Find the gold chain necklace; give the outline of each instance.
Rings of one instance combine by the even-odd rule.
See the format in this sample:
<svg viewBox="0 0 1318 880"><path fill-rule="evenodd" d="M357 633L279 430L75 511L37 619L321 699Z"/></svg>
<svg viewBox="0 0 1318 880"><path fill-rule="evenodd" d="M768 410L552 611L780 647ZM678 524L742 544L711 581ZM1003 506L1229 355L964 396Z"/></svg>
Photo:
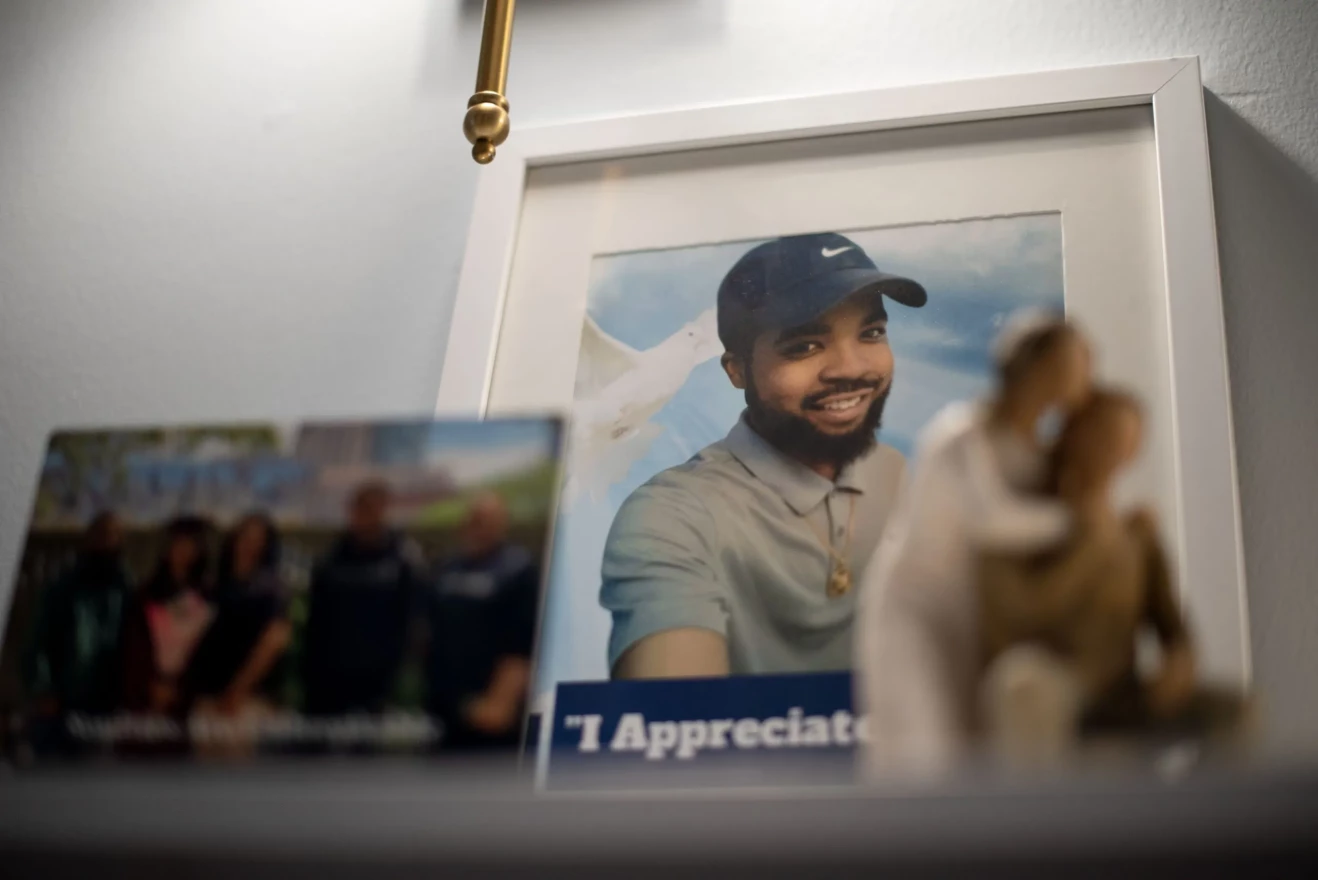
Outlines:
<svg viewBox="0 0 1318 880"><path fill-rule="evenodd" d="M854 517L856 505L856 495L851 493L846 537L846 541L840 552L835 548L827 533L822 535L812 522L807 519L809 526L826 550L830 558L830 572L826 586L826 594L831 598L838 598L845 595L851 591L853 582L852 573L846 558L849 553L854 529Z"/></svg>

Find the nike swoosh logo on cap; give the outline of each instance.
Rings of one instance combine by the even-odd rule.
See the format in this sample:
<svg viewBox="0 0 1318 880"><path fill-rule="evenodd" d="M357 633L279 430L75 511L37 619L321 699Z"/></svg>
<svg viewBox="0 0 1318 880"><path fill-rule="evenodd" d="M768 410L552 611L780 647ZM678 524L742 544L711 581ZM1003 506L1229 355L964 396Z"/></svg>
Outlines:
<svg viewBox="0 0 1318 880"><path fill-rule="evenodd" d="M821 249L821 253L824 258L830 258L838 255L842 253L854 249L851 245L833 249L827 248Z"/></svg>

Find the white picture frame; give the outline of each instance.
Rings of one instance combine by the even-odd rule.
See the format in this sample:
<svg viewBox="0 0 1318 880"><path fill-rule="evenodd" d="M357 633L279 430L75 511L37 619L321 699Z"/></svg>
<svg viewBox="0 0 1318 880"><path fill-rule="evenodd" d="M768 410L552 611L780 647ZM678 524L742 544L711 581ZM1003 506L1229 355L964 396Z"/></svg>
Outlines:
<svg viewBox="0 0 1318 880"><path fill-rule="evenodd" d="M1178 498L1175 557L1182 584L1193 584L1197 625L1213 646L1218 668L1243 685L1251 676L1242 537L1211 180L1199 62L1190 57L858 92L784 99L578 122L515 131L492 165L481 172L435 407L440 415L482 415L486 412L528 171L539 167L700 149L1113 107L1152 106L1164 264Z"/></svg>

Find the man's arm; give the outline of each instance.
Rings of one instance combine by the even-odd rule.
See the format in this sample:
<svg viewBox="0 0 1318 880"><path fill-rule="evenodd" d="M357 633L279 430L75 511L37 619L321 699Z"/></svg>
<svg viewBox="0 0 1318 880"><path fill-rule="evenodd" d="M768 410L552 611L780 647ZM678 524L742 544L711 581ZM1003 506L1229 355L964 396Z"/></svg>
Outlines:
<svg viewBox="0 0 1318 880"><path fill-rule="evenodd" d="M636 491L620 509L607 539L602 569L601 603L613 616L609 658L612 676L619 678L647 678L728 675L730 665L726 638L727 612L713 564L717 529L701 501L686 489L650 484Z"/></svg>
<svg viewBox="0 0 1318 880"><path fill-rule="evenodd" d="M464 708L467 720L473 727L493 735L506 734L519 723L531 686L532 658L539 601L540 574L538 568L530 563L528 554L528 562L501 585L496 614L498 627L495 638L497 660L487 686Z"/></svg>
<svg viewBox="0 0 1318 880"><path fill-rule="evenodd" d="M1041 549L1058 542L1066 536L1071 524L1070 514L1062 504L1055 500L1031 497L1015 491L1004 478L985 437L980 432L973 432L965 438L955 478L963 481L962 490L965 501L965 521L972 541L981 548L1011 553Z"/></svg>
<svg viewBox="0 0 1318 880"><path fill-rule="evenodd" d="M1085 587L1092 582L1093 575L1109 557L1113 542L1099 531L1086 529L1056 555L1045 559L1026 558L999 552L982 553L979 559L979 580L984 608L1014 632L1038 633L1073 612L1086 594Z"/></svg>
<svg viewBox="0 0 1318 880"><path fill-rule="evenodd" d="M1157 633L1162 651L1159 671L1149 689L1150 706L1156 715L1172 718L1193 697L1197 676L1196 659L1188 628L1176 597L1173 579L1152 515L1142 510L1131 519L1132 528L1142 541L1145 550L1147 589L1146 617Z"/></svg>
<svg viewBox="0 0 1318 880"><path fill-rule="evenodd" d="M325 570L329 563L324 559L313 565L306 591L306 618L303 626L300 665L305 708L316 710L325 698L326 689L334 684L324 682L323 670L325 647L325 625L327 594L325 583Z"/></svg>
<svg viewBox="0 0 1318 880"><path fill-rule="evenodd" d="M1189 641L1189 633L1177 599L1171 571L1161 544L1152 515L1144 511L1139 511L1131 519L1131 527L1141 542L1145 556L1148 590L1147 618L1156 630L1160 642L1164 648Z"/></svg>
<svg viewBox="0 0 1318 880"><path fill-rule="evenodd" d="M67 600L66 577L53 579L36 598L33 624L22 658L24 687L28 697L34 699L45 709L55 711L57 707L57 683L62 679L61 656L57 648L58 640L67 636L67 629L71 624Z"/></svg>
<svg viewBox="0 0 1318 880"><path fill-rule="evenodd" d="M529 691L531 667L528 658L512 655L505 655L499 658L488 687L466 706L466 721L479 730L492 735L505 734L519 722L522 709Z"/></svg>
<svg viewBox="0 0 1318 880"><path fill-rule="evenodd" d="M144 605L138 598L129 604L124 624L122 661L123 665L123 676L121 696L124 708L130 711L148 711L152 708L153 686L155 678L155 665L152 643Z"/></svg>
<svg viewBox="0 0 1318 880"><path fill-rule="evenodd" d="M400 672L410 660L423 656L417 650L423 643L426 616L424 605L427 589L434 575L426 560L424 552L418 542L410 536L403 536L398 549L400 568L397 584L398 595L396 609L397 617L394 630L395 645L390 658L391 680L395 680Z"/></svg>
<svg viewBox="0 0 1318 880"><path fill-rule="evenodd" d="M641 679L727 676L730 671L727 641L723 635L707 629L685 627L661 632L645 637L626 650L614 665L612 677L616 679Z"/></svg>

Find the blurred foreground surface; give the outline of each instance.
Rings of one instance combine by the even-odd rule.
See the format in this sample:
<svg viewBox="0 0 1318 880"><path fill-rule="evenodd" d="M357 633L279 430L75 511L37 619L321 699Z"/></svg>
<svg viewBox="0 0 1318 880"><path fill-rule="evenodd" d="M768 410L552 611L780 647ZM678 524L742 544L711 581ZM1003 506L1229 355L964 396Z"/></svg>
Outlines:
<svg viewBox="0 0 1318 880"><path fill-rule="evenodd" d="M1176 780L1112 775L1007 783L969 781L935 790L762 789L754 792L669 792L645 795L533 795L529 778L475 763L428 766L332 765L168 770L116 768L16 774L0 783L0 876L17 877L221 876L526 877L682 876L833 877L887 869L909 876L1053 876L1078 870L1145 876L1213 876L1224 874L1318 876L1318 770L1304 765L1205 770Z"/></svg>

